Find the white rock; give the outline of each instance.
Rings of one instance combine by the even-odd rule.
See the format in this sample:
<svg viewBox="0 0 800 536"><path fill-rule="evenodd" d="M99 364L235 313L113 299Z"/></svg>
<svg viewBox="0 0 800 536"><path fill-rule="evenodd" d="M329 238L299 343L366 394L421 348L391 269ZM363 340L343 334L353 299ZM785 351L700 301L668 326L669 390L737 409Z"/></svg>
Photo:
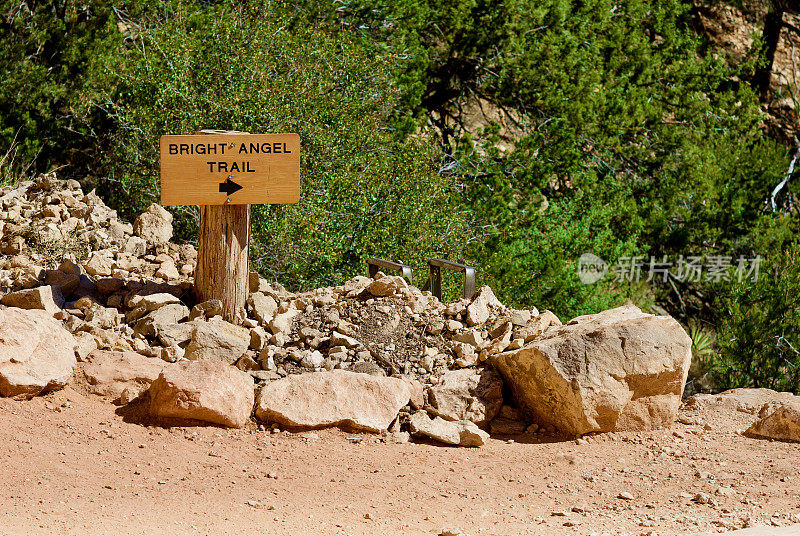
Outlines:
<svg viewBox="0 0 800 536"><path fill-rule="evenodd" d="M356 339L343 334L336 331L334 331L331 336L330 343L333 346L341 346L349 349L354 348L361 346L361 343Z"/></svg>
<svg viewBox="0 0 800 536"><path fill-rule="evenodd" d="M30 398L39 394L60 388L67 384L77 363L75 352L76 342L72 335L46 311L38 310L26 310L11 307L0 310L0 395L19 398Z"/></svg>
<svg viewBox="0 0 800 536"><path fill-rule="evenodd" d="M253 309L253 313L258 321L263 324L269 323L273 318L278 308L276 300L272 297L259 292L256 292L250 295L250 303Z"/></svg>
<svg viewBox="0 0 800 536"><path fill-rule="evenodd" d="M473 326L482 324L486 322L494 310L502 310L504 307L495 296L490 287L484 285L478 289L475 296L470 304L466 307L466 318L468 325Z"/></svg>
<svg viewBox="0 0 800 536"><path fill-rule="evenodd" d="M168 260L161 263L159 269L155 272L156 277L159 277L167 280L171 280L178 279L180 275L175 264L173 260Z"/></svg>
<svg viewBox="0 0 800 536"><path fill-rule="evenodd" d="M304 368L315 369L323 366L324 361L324 357L318 350L314 350L306 353L301 360L300 363Z"/></svg>
<svg viewBox="0 0 800 536"><path fill-rule="evenodd" d="M470 447L478 447L484 445L489 438L489 434L480 429L474 423L467 421L447 421L438 416L431 420L427 413L421 410L413 413L409 421L412 435L429 437L438 441L448 444Z"/></svg>
<svg viewBox="0 0 800 536"><path fill-rule="evenodd" d="M184 421L184 420L205 422L229 427L240 428L247 423L252 412L254 399L254 381L250 375L222 362L214 360L203 360L199 361L184 361L164 369L148 390L150 415L162 419Z"/></svg>
<svg viewBox="0 0 800 536"><path fill-rule="evenodd" d="M206 322L198 322L193 331L191 340L186 349L185 357L190 360L198 360L209 359L223 361L231 364L236 362L249 347L250 341L250 334L247 329L227 322L218 317L214 317Z"/></svg>
<svg viewBox="0 0 800 536"><path fill-rule="evenodd" d="M276 314L268 324L271 333L276 334L282 334L286 337L291 330L294 318L301 312L296 309L290 309L282 313Z"/></svg>
<svg viewBox="0 0 800 536"><path fill-rule="evenodd" d="M261 421L297 428L319 428L337 426L352 429L376 432L386 430L398 414L399 410L409 402L412 394L412 385L406 380L388 377L379 377L340 370L327 371L290 376L267 384L260 392L257 403L256 416Z"/></svg>
<svg viewBox="0 0 800 536"><path fill-rule="evenodd" d="M135 234L150 243L155 244L161 244L167 242L171 239L173 233L172 222L173 218L171 214L158 204L152 203L150 207L135 220L133 227Z"/></svg>
<svg viewBox="0 0 800 536"><path fill-rule="evenodd" d="M167 346L169 347L162 348L160 352L160 358L164 361L171 363L175 363L181 359L185 356L185 350L179 346Z"/></svg>

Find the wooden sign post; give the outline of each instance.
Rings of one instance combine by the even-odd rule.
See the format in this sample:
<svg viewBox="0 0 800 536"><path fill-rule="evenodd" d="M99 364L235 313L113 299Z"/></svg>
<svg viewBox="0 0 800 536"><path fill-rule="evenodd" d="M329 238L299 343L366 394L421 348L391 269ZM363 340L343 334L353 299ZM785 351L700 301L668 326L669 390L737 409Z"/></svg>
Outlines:
<svg viewBox="0 0 800 536"><path fill-rule="evenodd" d="M198 242L198 258L195 274L195 292L199 302L214 299L222 300L224 320L239 324L244 318L244 308L249 288L250 204L287 204L299 202L300 192L300 137L296 134L270 134L258 135L229 131L205 130L196 135L182 136L162 136L160 140L161 172L161 205L200 205L200 223Z"/></svg>

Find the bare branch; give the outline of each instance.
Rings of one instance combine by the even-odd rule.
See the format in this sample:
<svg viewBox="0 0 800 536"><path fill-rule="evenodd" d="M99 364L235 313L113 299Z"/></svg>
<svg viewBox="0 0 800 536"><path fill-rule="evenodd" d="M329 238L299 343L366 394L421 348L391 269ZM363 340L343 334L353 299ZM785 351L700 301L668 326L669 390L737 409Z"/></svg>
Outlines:
<svg viewBox="0 0 800 536"><path fill-rule="evenodd" d="M777 211L776 204L776 198L779 193L788 183L793 175L795 166L800 156L800 142L795 136L794 142L797 149L791 161L788 169L783 179L771 192L769 203L773 212Z"/></svg>

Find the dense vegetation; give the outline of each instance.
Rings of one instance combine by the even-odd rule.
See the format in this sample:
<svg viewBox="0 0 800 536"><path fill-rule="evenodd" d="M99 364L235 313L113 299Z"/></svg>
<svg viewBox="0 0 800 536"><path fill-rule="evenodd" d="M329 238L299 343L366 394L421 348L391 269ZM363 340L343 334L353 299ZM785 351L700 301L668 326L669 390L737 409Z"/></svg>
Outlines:
<svg viewBox="0 0 800 536"><path fill-rule="evenodd" d="M275 1L257 2L54 0L0 3L0 158L3 180L50 168L92 184L129 219L158 197L157 137L209 128L300 133L303 144L303 196L299 205L256 208L253 265L295 288L334 283L364 270L363 261L369 254L404 260L420 270L431 255L475 263L482 277L508 304L545 306L564 318L631 301L676 315L700 340L712 340L698 357L699 369L721 385L763 385L797 390L800 374L798 294L796 182L787 173L796 148L767 135L769 90L763 82L775 56L774 18L788 9L783 2L763 2L769 23L744 56L733 60L697 30L698 8L687 0L523 0ZM588 251L609 262L609 275L592 285L578 278L577 258ZM180 240L193 240L195 209L175 209ZM706 269L699 277L686 277L683 260L693 258ZM469 112L480 105L495 121L473 121ZM651 261L674 264L671 273L648 272ZM755 260L762 258L761 278L752 273ZM787 178L786 185L772 198L773 189Z"/></svg>

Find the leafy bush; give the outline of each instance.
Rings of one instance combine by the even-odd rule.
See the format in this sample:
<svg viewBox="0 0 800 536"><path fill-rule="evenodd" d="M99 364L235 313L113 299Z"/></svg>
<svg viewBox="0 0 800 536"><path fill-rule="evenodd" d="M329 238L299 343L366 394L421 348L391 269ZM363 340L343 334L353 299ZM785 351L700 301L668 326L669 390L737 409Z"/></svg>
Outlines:
<svg viewBox="0 0 800 536"><path fill-rule="evenodd" d="M102 0L87 0L82 2L47 0L36 2L0 0L0 85L0 156L0 177L7 180L25 172L43 172L57 167L62 169L62 174L79 173L81 178L97 171L97 159L105 148L102 132L111 126L98 100L98 88L104 87L103 74L94 69L115 50L109 44L121 40L111 4Z"/></svg>
<svg viewBox="0 0 800 536"><path fill-rule="evenodd" d="M424 139L398 136L387 124L399 96L390 83L387 66L344 32L334 36L310 26L287 29L285 22L268 3L252 7L229 2L210 5L174 2L136 22L136 37L107 68L118 75L117 84L107 96L118 125L107 165L108 178L100 183L103 195L130 218L158 197L158 138L164 134L191 134L203 127L254 132L298 132L301 137L302 195L298 205L253 207L253 261L256 267L290 285L303 288L340 282L343 278L365 271L364 259L371 254L417 262L427 255L457 256L463 236L467 231L463 206L454 194L452 180L436 174L436 150ZM176 225L181 238L191 239L196 227L194 208L177 209Z"/></svg>
<svg viewBox="0 0 800 536"><path fill-rule="evenodd" d="M720 309L721 323L718 335L719 354L715 364L716 373L720 387L764 387L784 391L800 392L800 247L795 246L787 251L783 257L774 259L762 266L757 281L736 280L726 289L720 289L717 305Z"/></svg>
<svg viewBox="0 0 800 536"><path fill-rule="evenodd" d="M393 62L395 77L403 91L402 107L395 115L398 126L408 128L410 120L434 125L452 160L449 170L461 180L465 199L475 212L482 239L472 242L467 254L510 302L550 306L567 315L592 311L634 297L639 290L605 283L588 287L578 283L573 266L581 252L590 251L610 261L621 255L715 255L778 251L790 241L795 220L763 212L763 200L787 167L787 151L763 136L763 119L756 93L737 81L753 74L755 56L731 66L692 30L693 3L687 0L504 1L414 0L368 2L345 0L332 5L309 0L297 2L297 19L322 20L357 29L364 42ZM518 125L484 125L482 130L464 125L464 108L477 99L496 110L511 109ZM704 285L684 288L691 311L669 306L677 315L709 315ZM671 286L653 286L655 296L683 304ZM507 150L498 150L502 133Z"/></svg>

